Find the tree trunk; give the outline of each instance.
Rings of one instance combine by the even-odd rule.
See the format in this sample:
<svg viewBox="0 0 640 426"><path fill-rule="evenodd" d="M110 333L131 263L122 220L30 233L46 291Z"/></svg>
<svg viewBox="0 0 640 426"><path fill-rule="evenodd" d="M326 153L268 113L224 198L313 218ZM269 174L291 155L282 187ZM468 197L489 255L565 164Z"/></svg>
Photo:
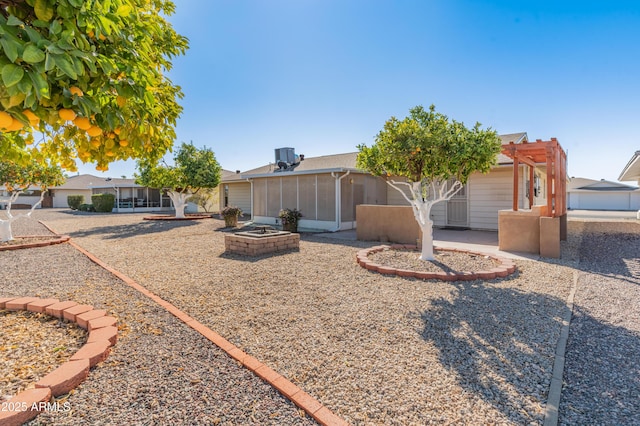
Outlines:
<svg viewBox="0 0 640 426"><path fill-rule="evenodd" d="M13 240L11 225L11 220L1 220L0 223L0 242L4 242L8 241Z"/></svg>
<svg viewBox="0 0 640 426"><path fill-rule="evenodd" d="M185 218L185 213L184 211L187 204L187 200L192 194L188 193L184 193L173 191L166 191L172 201L174 205L175 211L175 218Z"/></svg>
<svg viewBox="0 0 640 426"><path fill-rule="evenodd" d="M429 220L426 225L420 224L422 232L422 247L421 256L418 258L421 260L431 261L435 260L434 254L433 243L433 221Z"/></svg>
<svg viewBox="0 0 640 426"><path fill-rule="evenodd" d="M420 260L431 261L435 260L433 246L433 222L430 217L431 208L435 203L448 200L463 187L462 183L458 181L449 186L446 180L442 181L420 182L398 182L391 180L386 181L390 186L399 191L411 206L416 220L422 231L422 248ZM399 185L407 186L411 194L411 198L405 193Z"/></svg>

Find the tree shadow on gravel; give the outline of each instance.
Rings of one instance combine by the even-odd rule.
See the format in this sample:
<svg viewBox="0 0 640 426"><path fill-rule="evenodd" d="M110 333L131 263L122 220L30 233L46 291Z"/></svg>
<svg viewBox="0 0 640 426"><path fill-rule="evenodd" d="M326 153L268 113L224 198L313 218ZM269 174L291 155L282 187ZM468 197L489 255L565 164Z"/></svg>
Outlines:
<svg viewBox="0 0 640 426"><path fill-rule="evenodd" d="M640 224L631 222L587 222L584 226L580 248L578 268L581 272L578 278L577 291L566 354L559 418L560 424L600 424L605 425L640 424L640 328L638 310L640 302Z"/></svg>
<svg viewBox="0 0 640 426"><path fill-rule="evenodd" d="M552 373L555 351L561 325L561 318L567 308L564 301L547 295L522 292L516 289L499 287L499 283L470 283L454 282L457 293L454 300L438 299L432 302L432 308L420 314L425 326L420 335L427 341L431 342L438 348L442 365L457 376L461 387L493 406L516 424L541 423Z"/></svg>
<svg viewBox="0 0 640 426"><path fill-rule="evenodd" d="M566 361L563 378L563 386L559 410L559 424L568 425L590 424L595 425L607 425L640 424L640 333L634 333L625 328L607 324L591 316L582 308L574 307L571 329L566 354Z"/></svg>
<svg viewBox="0 0 640 426"><path fill-rule="evenodd" d="M119 225L112 225L99 227L95 227L79 231L72 232L68 234L72 237L84 237L100 235L102 239L124 239L141 235L145 235L165 232L177 228L185 228L196 225L199 221L142 221L138 223Z"/></svg>

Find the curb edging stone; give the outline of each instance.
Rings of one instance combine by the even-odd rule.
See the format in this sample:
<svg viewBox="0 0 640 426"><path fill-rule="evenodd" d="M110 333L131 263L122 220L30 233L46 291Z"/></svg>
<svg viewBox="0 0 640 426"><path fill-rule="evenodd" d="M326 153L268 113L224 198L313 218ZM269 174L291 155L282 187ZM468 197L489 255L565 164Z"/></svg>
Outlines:
<svg viewBox="0 0 640 426"><path fill-rule="evenodd" d="M117 339L117 328L111 329L101 333L102 328L94 327L89 333L87 341L68 361L62 364L35 383L35 389L28 389L17 394L7 401L7 406L20 408L17 411L0 411L0 424L4 426L20 425L36 417L43 410L38 404L49 402L51 398L68 393L87 379L90 368L105 360ZM0 309L5 309L11 311L28 311L36 313L40 313L74 322L79 326L78 317L73 313L75 308L89 305L80 305L72 301L61 301L52 298L46 299L31 297L1 297L0 302ZM106 311L97 311L92 308L84 313L94 312L103 313L96 318L116 318L106 316ZM92 333L96 333L93 340L91 340Z"/></svg>

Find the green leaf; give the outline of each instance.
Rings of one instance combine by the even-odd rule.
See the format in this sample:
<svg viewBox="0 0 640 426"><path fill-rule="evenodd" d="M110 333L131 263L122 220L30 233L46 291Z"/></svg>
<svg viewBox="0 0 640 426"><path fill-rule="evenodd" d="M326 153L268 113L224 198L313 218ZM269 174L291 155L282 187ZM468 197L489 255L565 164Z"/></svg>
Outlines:
<svg viewBox="0 0 640 426"><path fill-rule="evenodd" d="M15 62L18 57L18 47L20 47L20 43L5 38L0 39L0 44L2 47L6 56L12 63Z"/></svg>
<svg viewBox="0 0 640 426"><path fill-rule="evenodd" d="M119 16L124 17L128 16L131 12L132 9L130 5L122 5L117 9L116 14Z"/></svg>
<svg viewBox="0 0 640 426"><path fill-rule="evenodd" d="M33 85L36 90L36 94L39 99L45 98L49 98L50 96L49 86L46 80L42 75L35 72L29 71L28 74L32 81Z"/></svg>
<svg viewBox="0 0 640 426"><path fill-rule="evenodd" d="M46 53L45 64L45 72L51 71L55 67L55 63L54 56L48 52Z"/></svg>
<svg viewBox="0 0 640 426"><path fill-rule="evenodd" d="M48 22L43 21L43 20L38 19L31 22L32 26L40 28L46 28L49 26Z"/></svg>
<svg viewBox="0 0 640 426"><path fill-rule="evenodd" d="M20 67L16 65L12 64L6 64L2 69L2 78L3 82L6 87L10 87L18 83L22 79L24 74L24 70Z"/></svg>
<svg viewBox="0 0 640 426"><path fill-rule="evenodd" d="M26 62L30 64L35 64L41 62L45 59L45 54L39 49L33 45L28 45L23 52L22 59Z"/></svg>
<svg viewBox="0 0 640 426"><path fill-rule="evenodd" d="M7 20L7 25L12 26L19 26L24 24L22 21L15 16L14 15L10 15Z"/></svg>
<svg viewBox="0 0 640 426"><path fill-rule="evenodd" d="M59 34L62 30L62 26L58 20L54 20L51 24L49 28L50 33L55 34Z"/></svg>
<svg viewBox="0 0 640 426"><path fill-rule="evenodd" d="M83 0L68 0L68 3L72 6L76 8L80 8L83 4Z"/></svg>
<svg viewBox="0 0 640 426"><path fill-rule="evenodd" d="M70 59L65 55L55 55L54 58L57 67L61 69L66 75L75 80L77 79L77 74Z"/></svg>
<svg viewBox="0 0 640 426"><path fill-rule="evenodd" d="M34 11L38 19L46 22L50 21L53 16L54 12L54 6L47 0L35 0L34 7Z"/></svg>
<svg viewBox="0 0 640 426"><path fill-rule="evenodd" d="M43 38L40 33L32 28L26 26L25 31L26 31L30 41L36 43L38 43Z"/></svg>

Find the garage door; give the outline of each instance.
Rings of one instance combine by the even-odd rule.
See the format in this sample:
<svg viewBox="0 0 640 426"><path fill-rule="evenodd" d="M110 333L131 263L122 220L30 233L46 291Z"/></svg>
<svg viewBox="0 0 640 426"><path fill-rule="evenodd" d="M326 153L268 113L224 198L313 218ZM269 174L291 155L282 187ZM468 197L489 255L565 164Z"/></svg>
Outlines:
<svg viewBox="0 0 640 426"><path fill-rule="evenodd" d="M629 199L629 193L597 193L593 194L579 193L578 206L573 208L588 210L630 210Z"/></svg>

